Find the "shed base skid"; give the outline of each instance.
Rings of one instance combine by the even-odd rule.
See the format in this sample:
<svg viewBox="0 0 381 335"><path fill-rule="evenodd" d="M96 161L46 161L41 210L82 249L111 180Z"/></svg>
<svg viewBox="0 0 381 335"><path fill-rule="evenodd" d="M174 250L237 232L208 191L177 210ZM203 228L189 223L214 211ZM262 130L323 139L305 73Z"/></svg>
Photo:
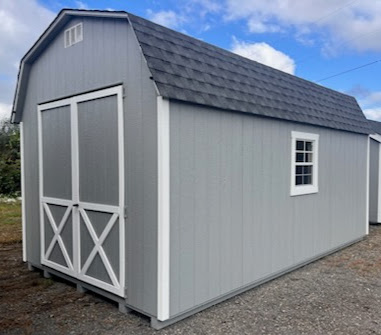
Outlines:
<svg viewBox="0 0 381 335"><path fill-rule="evenodd" d="M151 327L157 330L162 329L179 321L195 314L203 310L242 293L281 276L311 263L317 260L334 253L344 248L361 241L366 235L362 237L351 241L309 259L294 266L275 273L260 280L243 287L239 288L196 307L174 316L165 321L160 321L155 317L147 314L131 306L127 305L124 299L118 296L78 280L53 269L43 266L39 266L28 262L28 269L32 271L38 269L42 270L44 276L55 276L73 283L77 285L77 291L83 293L90 291L118 303L118 308L121 313L127 314L133 311L149 317Z"/></svg>
<svg viewBox="0 0 381 335"><path fill-rule="evenodd" d="M128 314L133 311L135 312L151 318L152 316L146 314L139 310L132 308L126 304L126 302L124 298L118 296L81 281L77 279L60 272L42 265L37 265L27 262L28 270L31 271L40 271L42 275L46 278L52 278L56 277L61 278L68 282L73 283L76 287L77 292L84 294L88 291L92 292L100 296L108 299L117 303L119 311L124 314Z"/></svg>

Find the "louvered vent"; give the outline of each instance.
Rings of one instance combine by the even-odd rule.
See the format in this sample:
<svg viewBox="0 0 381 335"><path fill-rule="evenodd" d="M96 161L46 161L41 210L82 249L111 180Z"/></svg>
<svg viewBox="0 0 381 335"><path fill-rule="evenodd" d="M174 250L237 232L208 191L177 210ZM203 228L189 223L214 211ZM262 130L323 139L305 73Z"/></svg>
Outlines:
<svg viewBox="0 0 381 335"><path fill-rule="evenodd" d="M83 30L82 23L80 23L76 25L65 30L64 37L64 42L65 48L69 47L83 40Z"/></svg>

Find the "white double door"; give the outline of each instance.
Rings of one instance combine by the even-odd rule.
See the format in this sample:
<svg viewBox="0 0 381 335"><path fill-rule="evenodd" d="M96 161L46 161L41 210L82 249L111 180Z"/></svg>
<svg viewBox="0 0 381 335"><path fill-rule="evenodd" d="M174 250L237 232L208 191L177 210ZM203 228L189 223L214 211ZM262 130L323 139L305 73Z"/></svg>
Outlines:
<svg viewBox="0 0 381 335"><path fill-rule="evenodd" d="M120 296L125 296L125 246L124 201L124 159L123 136L123 99L121 86L114 87L38 105L38 113L40 189L41 245L41 263L54 269Z"/></svg>

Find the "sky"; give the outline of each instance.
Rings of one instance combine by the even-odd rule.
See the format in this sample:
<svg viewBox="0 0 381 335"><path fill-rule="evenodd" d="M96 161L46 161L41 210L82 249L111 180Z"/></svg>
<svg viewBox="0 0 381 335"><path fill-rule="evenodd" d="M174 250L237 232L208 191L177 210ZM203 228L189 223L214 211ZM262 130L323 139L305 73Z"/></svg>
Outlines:
<svg viewBox="0 0 381 335"><path fill-rule="evenodd" d="M381 121L381 0L134 0L0 0L0 118L9 117L12 104L20 60L62 8L124 10L246 57L333 89L356 97L367 118Z"/></svg>

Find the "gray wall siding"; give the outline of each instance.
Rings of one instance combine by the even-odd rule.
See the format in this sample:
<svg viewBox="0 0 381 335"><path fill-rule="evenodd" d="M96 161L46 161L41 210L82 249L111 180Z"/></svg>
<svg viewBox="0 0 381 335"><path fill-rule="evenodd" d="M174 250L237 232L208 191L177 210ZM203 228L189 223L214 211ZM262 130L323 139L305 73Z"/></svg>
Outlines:
<svg viewBox="0 0 381 335"><path fill-rule="evenodd" d="M379 148L380 144L376 141L370 138L370 154L369 177L369 221L374 223L378 222L378 207L379 187L378 189L379 181Z"/></svg>
<svg viewBox="0 0 381 335"><path fill-rule="evenodd" d="M40 249L37 125L37 104L70 95L74 95L122 82L125 90L124 108L125 130L126 184L126 204L128 211L128 218L126 222L126 285L128 289L128 303L149 314L156 314L157 234L157 201L156 106L156 91L144 59L141 54L133 32L125 20L115 20L88 18L71 20L68 26L83 22L84 41L65 49L63 31L58 35L32 65L28 84L26 100L23 112L25 147L25 177L27 231L27 245L28 261L36 264L40 264Z"/></svg>
<svg viewBox="0 0 381 335"><path fill-rule="evenodd" d="M267 276L286 269L366 234L366 165L367 137L350 133L221 111L170 102L170 190L170 315L174 316ZM319 134L319 194L290 197L291 135L292 130Z"/></svg>

